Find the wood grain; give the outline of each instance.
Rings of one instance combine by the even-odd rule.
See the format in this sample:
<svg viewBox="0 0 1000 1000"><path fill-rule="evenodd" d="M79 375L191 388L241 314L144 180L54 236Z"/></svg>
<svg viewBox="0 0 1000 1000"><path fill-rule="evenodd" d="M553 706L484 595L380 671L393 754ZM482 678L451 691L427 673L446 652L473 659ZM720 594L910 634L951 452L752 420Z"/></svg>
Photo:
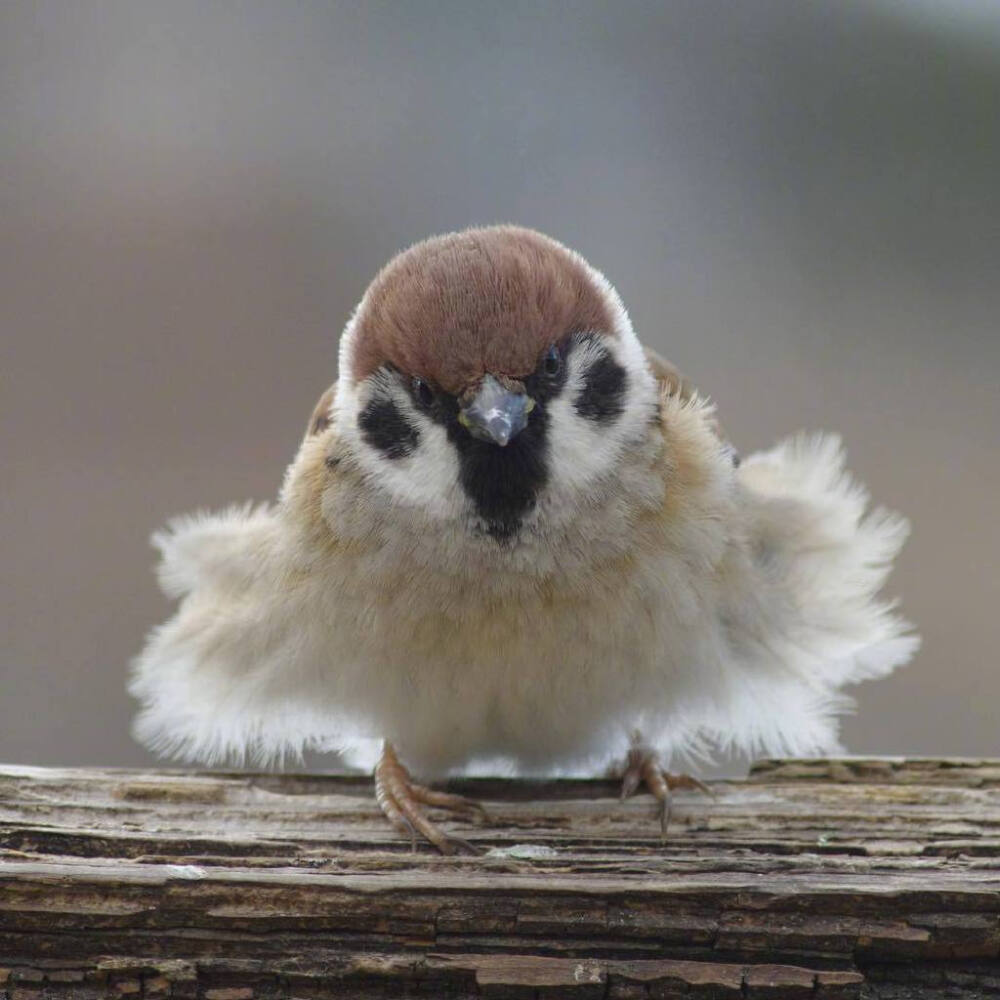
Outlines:
<svg viewBox="0 0 1000 1000"><path fill-rule="evenodd" d="M744 780L712 783L716 798L677 792L669 839L662 845L648 795L619 804L614 782L569 780L541 782L482 779L454 782L449 788L484 800L495 822L487 828L441 820L486 851L481 857L441 857L396 835L376 810L369 779L355 776L0 767L0 997L21 998L116 996L238 998L303 997L697 997L1000 997L1000 761L883 759L761 761Z"/></svg>

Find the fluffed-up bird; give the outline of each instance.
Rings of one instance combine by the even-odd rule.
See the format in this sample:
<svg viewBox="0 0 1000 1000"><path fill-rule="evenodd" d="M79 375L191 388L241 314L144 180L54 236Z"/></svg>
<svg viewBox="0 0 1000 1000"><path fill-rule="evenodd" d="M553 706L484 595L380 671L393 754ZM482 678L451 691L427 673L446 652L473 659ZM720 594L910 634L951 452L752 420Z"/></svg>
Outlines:
<svg viewBox="0 0 1000 1000"><path fill-rule="evenodd" d="M867 510L868 494L845 473L840 442L831 435L796 436L740 461L716 423L712 405L638 339L617 292L583 257L536 231L498 225L435 237L403 251L376 276L342 333L337 381L320 398L275 504L183 517L157 536L162 587L182 602L174 617L153 631L133 667L131 690L142 704L134 732L151 749L189 759L273 761L310 747L364 755L381 746L374 774L379 805L399 831L418 832L447 853L464 844L429 819L427 806L471 815L475 804L416 783L407 768L425 778L498 765L523 773L563 773L624 759L626 791L644 783L666 809L671 787L692 781L662 769L676 752L715 748L752 753L808 755L837 749L837 715L850 705L842 686L883 675L912 656L918 640L879 592L908 530L905 519L883 509Z"/></svg>

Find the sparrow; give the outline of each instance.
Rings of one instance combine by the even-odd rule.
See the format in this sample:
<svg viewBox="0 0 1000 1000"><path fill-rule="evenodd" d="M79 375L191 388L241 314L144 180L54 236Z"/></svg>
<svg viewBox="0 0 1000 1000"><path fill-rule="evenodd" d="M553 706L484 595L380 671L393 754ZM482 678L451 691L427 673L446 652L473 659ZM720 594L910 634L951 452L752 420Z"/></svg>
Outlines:
<svg viewBox="0 0 1000 1000"><path fill-rule="evenodd" d="M181 517L155 536L162 588L181 601L175 615L152 632L132 667L130 689L141 705L133 733L155 751L191 760L275 763L312 748L340 751L374 767L376 799L392 826L449 853L472 845L442 829L427 810L442 808L469 820L484 814L476 803L417 782L475 769L530 774L579 773L612 760L624 760L623 793L644 785L657 799L664 829L672 788L701 784L664 768L675 755L726 752L775 755L825 754L838 750L838 716L852 706L843 686L884 675L913 656L919 640L880 590L909 530L905 518L881 508L869 510L867 493L847 473L837 436L799 434L741 460L717 423L713 404L664 359L643 346L614 287L577 253L539 232L504 224L433 237L398 254L372 281L341 335L337 381L320 396L275 503Z"/></svg>

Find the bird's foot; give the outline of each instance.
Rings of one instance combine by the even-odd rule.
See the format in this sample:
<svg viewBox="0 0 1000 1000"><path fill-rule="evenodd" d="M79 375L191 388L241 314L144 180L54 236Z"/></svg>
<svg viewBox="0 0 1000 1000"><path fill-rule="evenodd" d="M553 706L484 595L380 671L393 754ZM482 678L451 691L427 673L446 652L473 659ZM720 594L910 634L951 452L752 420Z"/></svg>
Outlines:
<svg viewBox="0 0 1000 1000"><path fill-rule="evenodd" d="M635 738L627 756L622 777L621 796L623 801L636 792L640 784L644 784L657 801L662 840L666 838L671 812L671 792L676 789L692 789L714 796L713 791L703 782L687 774L672 774L661 767L657 753Z"/></svg>
<svg viewBox="0 0 1000 1000"><path fill-rule="evenodd" d="M398 832L409 835L414 851L418 832L444 855L450 855L462 850L475 854L483 853L480 849L464 839L445 833L425 815L422 805L435 807L456 813L470 820L482 820L488 818L486 811L478 802L463 796L437 791L414 782L405 766L401 763L392 745L387 741L374 772L376 799L383 813Z"/></svg>

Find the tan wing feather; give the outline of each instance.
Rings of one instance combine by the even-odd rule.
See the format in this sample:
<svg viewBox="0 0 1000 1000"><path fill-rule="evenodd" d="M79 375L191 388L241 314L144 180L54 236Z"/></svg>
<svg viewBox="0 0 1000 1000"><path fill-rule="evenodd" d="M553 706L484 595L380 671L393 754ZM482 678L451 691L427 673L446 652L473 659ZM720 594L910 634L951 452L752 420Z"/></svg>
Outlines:
<svg viewBox="0 0 1000 1000"><path fill-rule="evenodd" d="M336 382L323 392L316 404L308 421L306 432L306 437L311 437L324 431L329 427L332 418L331 411L336 394Z"/></svg>
<svg viewBox="0 0 1000 1000"><path fill-rule="evenodd" d="M648 347L644 347L647 360L654 375L663 390L670 396L677 396L681 399L686 401L698 394L697 388L692 381L681 373L675 366L656 351ZM722 440L728 442L729 440L717 418L713 417L710 423L717 436ZM738 465L739 459L737 453L733 450L734 460Z"/></svg>
<svg viewBox="0 0 1000 1000"><path fill-rule="evenodd" d="M654 350L648 347L643 347L650 367L655 377L665 391L671 395L678 395L685 400L690 398L697 392L696 388L675 366Z"/></svg>

